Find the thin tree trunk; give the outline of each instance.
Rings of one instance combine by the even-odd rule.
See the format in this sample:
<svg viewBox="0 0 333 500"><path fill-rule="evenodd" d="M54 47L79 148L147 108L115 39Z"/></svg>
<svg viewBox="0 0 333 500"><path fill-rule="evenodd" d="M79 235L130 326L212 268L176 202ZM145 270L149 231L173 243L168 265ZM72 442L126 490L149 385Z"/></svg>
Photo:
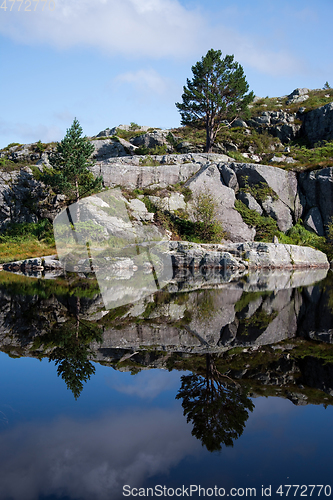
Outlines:
<svg viewBox="0 0 333 500"><path fill-rule="evenodd" d="M76 321L76 339L78 339L79 335L79 323L80 305L80 299L81 298L77 297L76 302L76 309L75 313Z"/></svg>
<svg viewBox="0 0 333 500"><path fill-rule="evenodd" d="M210 153L212 152L212 149L214 141L214 135L213 128L208 125L206 127L206 145L205 152Z"/></svg>
<svg viewBox="0 0 333 500"><path fill-rule="evenodd" d="M80 215L79 198L79 189L78 180L76 177L75 182L75 197L76 197L75 201L77 204L76 211L76 215L77 223L80 222Z"/></svg>

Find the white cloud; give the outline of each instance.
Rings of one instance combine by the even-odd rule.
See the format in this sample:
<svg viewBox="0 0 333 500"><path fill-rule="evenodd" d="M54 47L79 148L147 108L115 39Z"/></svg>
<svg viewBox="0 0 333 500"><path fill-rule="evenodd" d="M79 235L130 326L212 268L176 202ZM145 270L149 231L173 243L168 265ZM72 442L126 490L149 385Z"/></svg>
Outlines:
<svg viewBox="0 0 333 500"><path fill-rule="evenodd" d="M288 49L280 47L277 50L269 37L262 34L256 36L238 33L235 29L219 26L211 30L209 40L213 47L219 47L223 46L223 55L230 54L234 54L237 61L262 73L272 76L284 76L306 71L304 62L294 55Z"/></svg>
<svg viewBox="0 0 333 500"><path fill-rule="evenodd" d="M73 46L89 46L96 47L110 54L124 54L130 56L142 56L161 57L187 54L198 41L195 33L203 27L203 20L196 12L187 10L174 0L108 0L55 0L56 7L52 12L46 8L43 13L39 4L35 12L26 13L18 12L16 8L1 17L0 26L1 33L23 43L44 42L63 49Z"/></svg>
<svg viewBox="0 0 333 500"><path fill-rule="evenodd" d="M114 83L126 83L131 85L137 90L156 94L161 95L168 93L175 85L172 80L167 78L163 78L156 70L152 69L144 70L146 69L142 69L134 72L128 72L120 74L114 79Z"/></svg>
<svg viewBox="0 0 333 500"><path fill-rule="evenodd" d="M47 423L23 423L8 431L0 433L0 447L2 452L0 458L0 500L7 498L33 500L41 496L58 495L87 500L106 500L122 498L122 485L127 484L138 487L147 477L157 474L165 474L182 459L197 452L201 447L201 443L191 436L191 429L179 409L171 410L151 409L147 410L116 414L112 413L90 420L63 418Z"/></svg>
<svg viewBox="0 0 333 500"><path fill-rule="evenodd" d="M153 399L163 392L172 389L177 390L179 385L179 372L170 373L163 371L153 370L155 371L143 371L141 373L128 383L124 383L121 374L118 377L113 374L111 387L121 393L146 399Z"/></svg>
<svg viewBox="0 0 333 500"><path fill-rule="evenodd" d="M170 57L174 58L195 57L203 55L209 48L223 48L223 52L235 54L241 62L269 75L276 75L282 72L294 72L300 69L300 63L286 50L270 48L269 35L255 36L238 31L238 28L223 24L223 20L217 24L200 10L190 10L181 5L178 0L93 0L55 0L55 10L51 11L38 5L35 12L17 12L17 7L1 16L0 21L0 32L24 44L46 43L61 49L66 49L74 46L93 47L111 56L120 55L132 58L145 57L152 59ZM127 80L137 78L156 88L161 83L151 69L142 72L124 74Z"/></svg>

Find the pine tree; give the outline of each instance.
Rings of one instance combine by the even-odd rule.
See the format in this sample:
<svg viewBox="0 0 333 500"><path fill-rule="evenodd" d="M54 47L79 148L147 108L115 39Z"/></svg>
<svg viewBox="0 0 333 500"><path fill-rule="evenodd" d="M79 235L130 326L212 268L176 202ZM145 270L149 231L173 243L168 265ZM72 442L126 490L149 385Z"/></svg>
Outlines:
<svg viewBox="0 0 333 500"><path fill-rule="evenodd" d="M52 187L55 191L66 195L68 205L79 201L82 197L90 195L98 191L102 188L102 177L95 178L89 168L93 166L94 162L90 159L95 147L88 141L86 137L82 137L82 129L77 119L75 118L72 125L67 131L63 140L57 144L56 152L50 157L51 168L45 167L41 179L46 184Z"/></svg>
<svg viewBox="0 0 333 500"><path fill-rule="evenodd" d="M188 79L182 95L183 103L175 103L180 112L182 125L188 125L194 127L206 127L206 152L211 152L218 133L224 125L223 120L234 120L241 112L246 110L248 105L254 98L254 92L247 93L249 89L242 66L234 60L234 55L226 55L222 60L222 51L210 49L204 57L192 67L193 77L192 81Z"/></svg>

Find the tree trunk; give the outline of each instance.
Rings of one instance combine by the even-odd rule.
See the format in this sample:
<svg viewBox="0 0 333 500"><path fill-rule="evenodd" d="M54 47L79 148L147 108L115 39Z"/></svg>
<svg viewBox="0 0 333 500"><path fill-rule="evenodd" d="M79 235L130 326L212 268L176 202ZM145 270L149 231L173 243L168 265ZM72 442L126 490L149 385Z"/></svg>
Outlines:
<svg viewBox="0 0 333 500"><path fill-rule="evenodd" d="M214 142L214 130L212 125L208 124L206 126L206 145L205 152L210 153L212 152L212 150Z"/></svg>
<svg viewBox="0 0 333 500"><path fill-rule="evenodd" d="M77 297L76 302L76 308L75 312L76 322L76 339L78 339L79 335L79 330L80 322L79 324L80 306L80 299L81 298Z"/></svg>
<svg viewBox="0 0 333 500"><path fill-rule="evenodd" d="M78 180L76 177L75 182L75 202L77 203L76 212L76 216L77 222L80 222L80 215L79 198L79 189Z"/></svg>

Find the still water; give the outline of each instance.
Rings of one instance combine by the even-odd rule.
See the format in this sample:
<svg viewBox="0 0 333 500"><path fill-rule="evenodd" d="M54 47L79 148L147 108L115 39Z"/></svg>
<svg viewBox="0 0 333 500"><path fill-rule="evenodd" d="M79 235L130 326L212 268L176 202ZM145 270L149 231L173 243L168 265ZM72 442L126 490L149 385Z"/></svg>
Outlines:
<svg viewBox="0 0 333 500"><path fill-rule="evenodd" d="M0 500L99 500L144 497L154 498L244 496L284 498L290 485L289 496L330 497L332 492L333 404L333 291L332 273L307 274L253 276L241 281L177 280L167 289L130 305L106 311L95 280L74 276L50 280L29 278L7 273L0 274L0 486Z"/></svg>

